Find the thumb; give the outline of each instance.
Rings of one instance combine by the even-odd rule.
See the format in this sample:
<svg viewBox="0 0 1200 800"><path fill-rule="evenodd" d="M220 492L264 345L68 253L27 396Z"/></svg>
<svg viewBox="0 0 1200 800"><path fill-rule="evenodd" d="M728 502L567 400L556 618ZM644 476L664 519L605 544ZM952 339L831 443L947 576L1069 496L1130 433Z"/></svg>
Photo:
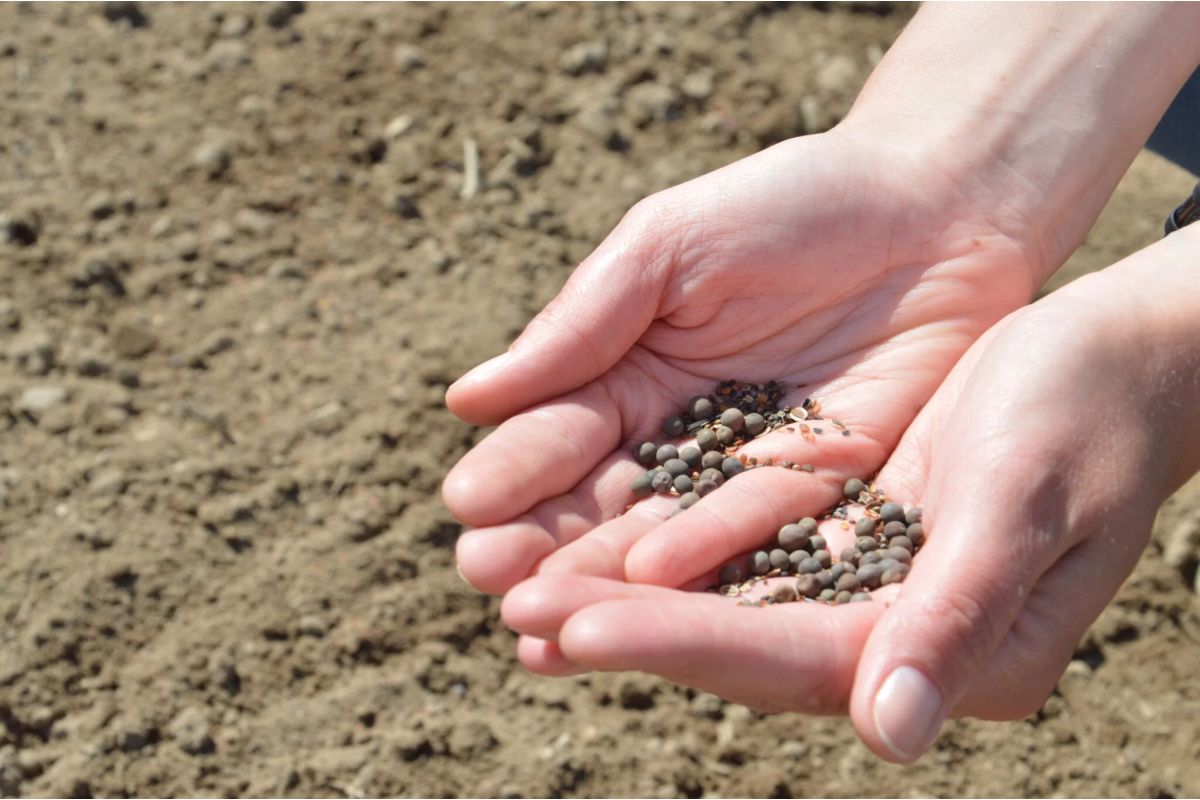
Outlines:
<svg viewBox="0 0 1200 800"><path fill-rule="evenodd" d="M871 632L858 665L849 710L858 735L878 756L904 764L915 760L929 747L975 676L985 668L1010 630L1038 576L1053 564L1053 554L1045 553L1047 537L1013 519L1030 501L1013 490L1007 498L993 485L989 493L981 480L979 489L960 483L942 507L931 508L923 521L928 538L898 596Z"/></svg>
<svg viewBox="0 0 1200 800"><path fill-rule="evenodd" d="M556 297L534 317L508 351L471 370L448 389L446 400L451 412L474 424L495 424L528 407L576 389L607 372L635 344L656 316L663 285L669 272L672 248L647 220L652 217L645 202L634 208L593 254L583 261Z"/></svg>

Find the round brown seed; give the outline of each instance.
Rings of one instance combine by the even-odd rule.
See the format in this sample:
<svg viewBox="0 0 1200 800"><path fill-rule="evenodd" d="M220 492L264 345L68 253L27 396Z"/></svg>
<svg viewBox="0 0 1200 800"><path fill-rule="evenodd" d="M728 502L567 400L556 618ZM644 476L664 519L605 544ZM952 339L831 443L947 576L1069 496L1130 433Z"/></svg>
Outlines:
<svg viewBox="0 0 1200 800"><path fill-rule="evenodd" d="M698 447L692 445L688 445L679 450L679 458L685 462L689 468L695 470L701 468L702 454Z"/></svg>
<svg viewBox="0 0 1200 800"><path fill-rule="evenodd" d="M915 507L908 509L905 513L905 522L911 525L922 521L923 512L923 508L919 507Z"/></svg>
<svg viewBox="0 0 1200 800"><path fill-rule="evenodd" d="M788 552L780 548L776 548L769 552L769 558L772 568L777 569L787 569L790 565L789 556Z"/></svg>
<svg viewBox="0 0 1200 800"><path fill-rule="evenodd" d="M809 537L799 525L793 523L783 526L778 533L777 538L780 547L789 553L799 550L803 550L809 544Z"/></svg>
<svg viewBox="0 0 1200 800"><path fill-rule="evenodd" d="M662 428L663 432L667 437L674 438L682 436L686 429L686 425L682 417L678 415L673 415L668 417L664 420Z"/></svg>
<svg viewBox="0 0 1200 800"><path fill-rule="evenodd" d="M829 589L833 587L835 582L831 570L824 569L817 573L816 576L821 585L822 589Z"/></svg>
<svg viewBox="0 0 1200 800"><path fill-rule="evenodd" d="M844 485L844 493L845 497L852 500L856 500L859 496L866 488L865 482L857 478L853 478L846 481Z"/></svg>
<svg viewBox="0 0 1200 800"><path fill-rule="evenodd" d="M832 588L828 588L821 591L817 598L821 601L830 602L834 600L836 593Z"/></svg>
<svg viewBox="0 0 1200 800"><path fill-rule="evenodd" d="M797 592L801 595L808 598L815 598L821 593L822 589L820 582L815 575L808 574L798 576L795 584Z"/></svg>
<svg viewBox="0 0 1200 800"><path fill-rule="evenodd" d="M820 572L822 568L821 562L811 556L801 559L794 569L798 574L814 574Z"/></svg>
<svg viewBox="0 0 1200 800"><path fill-rule="evenodd" d="M674 477L673 488L681 495L694 491L694 485L692 479L687 475L682 474Z"/></svg>
<svg viewBox="0 0 1200 800"><path fill-rule="evenodd" d="M860 585L860 580L856 574L850 573L846 573L837 578L835 582L835 588L840 592L844 591L853 592L859 589Z"/></svg>
<svg viewBox="0 0 1200 800"><path fill-rule="evenodd" d="M704 452L701 459L701 469L719 469L725 457L723 453L718 450L709 450L708 452Z"/></svg>
<svg viewBox="0 0 1200 800"><path fill-rule="evenodd" d="M857 564L861 554L859 551L853 548L845 548L839 555L839 563Z"/></svg>
<svg viewBox="0 0 1200 800"><path fill-rule="evenodd" d="M910 553L912 553L914 549L914 544L910 538L905 535L894 537L889 543L890 548L900 548L904 549Z"/></svg>
<svg viewBox="0 0 1200 800"><path fill-rule="evenodd" d="M668 444L664 444L657 449L656 454L656 460L659 465L662 465L669 460L678 458L678 450L674 445Z"/></svg>
<svg viewBox="0 0 1200 800"><path fill-rule="evenodd" d="M821 567L826 569L830 567L832 563L832 557L828 550L822 549L815 549L812 557L820 563Z"/></svg>
<svg viewBox="0 0 1200 800"><path fill-rule="evenodd" d="M906 549L899 547L889 547L885 552L885 557L893 559L902 564L910 564L912 560L912 554Z"/></svg>
<svg viewBox="0 0 1200 800"><path fill-rule="evenodd" d="M857 592L852 595L850 601L851 603L858 602L868 602L873 600L870 594L866 592Z"/></svg>
<svg viewBox="0 0 1200 800"><path fill-rule="evenodd" d="M766 551L756 551L752 557L752 568L754 573L760 575L767 573L771 567L769 555Z"/></svg>
<svg viewBox="0 0 1200 800"><path fill-rule="evenodd" d="M736 436L733 430L726 426L722 425L717 425L714 432L720 445L724 447L729 447L733 445L736 440Z"/></svg>
<svg viewBox="0 0 1200 800"><path fill-rule="evenodd" d="M854 530L856 537L874 536L877 525L877 521L872 518L864 516L857 521Z"/></svg>
<svg viewBox="0 0 1200 800"><path fill-rule="evenodd" d="M766 420L761 414L755 413L750 413L745 416L744 423L744 429L750 436L759 436L766 428Z"/></svg>
<svg viewBox="0 0 1200 800"><path fill-rule="evenodd" d="M820 535L812 535L810 538L810 546L813 551L827 549L827 544L826 539Z"/></svg>
<svg viewBox="0 0 1200 800"><path fill-rule="evenodd" d="M635 458L639 464L649 467L654 466L657 462L656 455L658 446L651 442L644 442L635 449Z"/></svg>
<svg viewBox="0 0 1200 800"><path fill-rule="evenodd" d="M739 459L735 457L729 456L722 461L721 470L728 480L745 471L745 467Z"/></svg>
<svg viewBox="0 0 1200 800"><path fill-rule="evenodd" d="M818 523L813 517L805 517L797 523L806 533L807 535L811 537L816 535L818 530Z"/></svg>
<svg viewBox="0 0 1200 800"><path fill-rule="evenodd" d="M673 478L669 473L664 470L656 471L651 481L651 485L655 492L662 493L666 493L670 491L673 482Z"/></svg>
<svg viewBox="0 0 1200 800"><path fill-rule="evenodd" d="M899 583L903 581L909 572L909 566L901 564L890 569L883 574L881 581L881 585L889 585L895 583Z"/></svg>
<svg viewBox="0 0 1200 800"><path fill-rule="evenodd" d="M746 575L743 567L740 563L730 562L721 567L718 576L719 582L724 585L741 583L745 579Z"/></svg>
<svg viewBox="0 0 1200 800"><path fill-rule="evenodd" d="M872 589L878 588L884 571L876 564L870 564L865 566L860 567L857 573L857 577L862 585Z"/></svg>
<svg viewBox="0 0 1200 800"><path fill-rule="evenodd" d="M719 469L713 468L706 468L701 472L700 477L701 480L710 480L719 486L725 482L725 476Z"/></svg>
<svg viewBox="0 0 1200 800"><path fill-rule="evenodd" d="M886 502L880 508L880 517L885 523L894 521L903 522L905 517L903 506L898 503L892 502Z"/></svg>
<svg viewBox="0 0 1200 800"><path fill-rule="evenodd" d="M662 466L667 472L673 476L677 476L689 474L690 470L688 464L683 460L679 458L673 458L667 460Z"/></svg>
<svg viewBox="0 0 1200 800"><path fill-rule="evenodd" d="M907 527L906 535L913 543L915 547L919 547L923 545L925 541L925 534L923 524L918 522L911 524Z"/></svg>
<svg viewBox="0 0 1200 800"><path fill-rule="evenodd" d="M706 429L702 429L697 434L696 443L703 453L718 449L719 445L716 435L712 430Z"/></svg>
<svg viewBox="0 0 1200 800"><path fill-rule="evenodd" d="M786 583L775 587L772 591L771 596L775 603L779 603L794 602L797 598L798 594L795 586L790 583Z"/></svg>
<svg viewBox="0 0 1200 800"><path fill-rule="evenodd" d="M883 557L881 553L877 551L874 551L862 554L857 562L860 569L865 565L872 564L877 564Z"/></svg>
<svg viewBox="0 0 1200 800"><path fill-rule="evenodd" d="M900 565L900 563L895 559L884 557L877 563L885 575L890 569Z"/></svg>
<svg viewBox="0 0 1200 800"><path fill-rule="evenodd" d="M652 481L653 473L643 473L633 480L631 487L635 497L642 498L646 497L653 493Z"/></svg>
<svg viewBox="0 0 1200 800"><path fill-rule="evenodd" d="M702 479L695 483L694 491L698 496L702 497L706 496L718 488L718 484L714 481L702 478Z"/></svg>
<svg viewBox="0 0 1200 800"><path fill-rule="evenodd" d="M744 426L745 418L742 412L736 408L729 408L722 413L720 419L720 423L731 430L735 433L740 432Z"/></svg>
<svg viewBox="0 0 1200 800"><path fill-rule="evenodd" d="M877 550L878 544L874 537L868 536L863 536L856 539L855 546L860 552L865 553Z"/></svg>
<svg viewBox="0 0 1200 800"><path fill-rule="evenodd" d="M849 591L838 591L833 600L834 604L839 605L849 603L852 597L852 593Z"/></svg>
<svg viewBox="0 0 1200 800"><path fill-rule="evenodd" d="M809 554L802 549L789 552L790 568L792 572L800 573L802 571L799 568L800 564L810 557Z"/></svg>
<svg viewBox="0 0 1200 800"><path fill-rule="evenodd" d="M690 399L687 406L687 412L690 418L695 421L706 420L714 414L715 408L708 396L698 395Z"/></svg>
<svg viewBox="0 0 1200 800"><path fill-rule="evenodd" d="M701 495L694 491L681 494L679 506L680 509L686 509L696 504L701 499Z"/></svg>
<svg viewBox="0 0 1200 800"><path fill-rule="evenodd" d="M889 540L897 536L906 534L907 528L903 522L898 521L890 521L884 525L882 534L885 540Z"/></svg>
<svg viewBox="0 0 1200 800"><path fill-rule="evenodd" d="M836 582L839 579L844 575L849 574L854 574L855 570L852 564L845 562L839 562L832 565L830 572Z"/></svg>

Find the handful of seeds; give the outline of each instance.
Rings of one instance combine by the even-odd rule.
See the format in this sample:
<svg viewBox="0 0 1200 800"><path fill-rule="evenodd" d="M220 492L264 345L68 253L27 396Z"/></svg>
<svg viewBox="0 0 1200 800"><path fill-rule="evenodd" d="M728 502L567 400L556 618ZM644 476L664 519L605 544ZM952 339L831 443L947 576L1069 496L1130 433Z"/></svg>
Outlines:
<svg viewBox="0 0 1200 800"><path fill-rule="evenodd" d="M808 517L782 527L777 535L776 545L722 566L716 591L734 597L749 594L757 584L773 578L795 576L796 581L777 585L765 599L743 603L758 606L805 600L839 604L871 600L870 591L905 580L914 556L925 541L921 507L905 509L870 483L854 477L845 483L843 500L818 518ZM633 455L647 470L633 481L631 489L638 500L656 493L679 496L678 514L746 470L769 465L813 473L813 465L748 457L735 452L744 444L775 429L798 423L798 431L810 442L826 430L813 422L822 421L819 401L806 398L799 407L779 407L786 387L776 381L760 384L729 380L719 383L712 394L692 396L684 410L663 420L662 433L673 439L694 434L696 444L679 447L670 443L642 442ZM838 519L848 531L850 509L862 507L862 515L854 524L855 544L834 558L818 528L821 522ZM850 436L850 430L836 418L828 421L842 436Z"/></svg>

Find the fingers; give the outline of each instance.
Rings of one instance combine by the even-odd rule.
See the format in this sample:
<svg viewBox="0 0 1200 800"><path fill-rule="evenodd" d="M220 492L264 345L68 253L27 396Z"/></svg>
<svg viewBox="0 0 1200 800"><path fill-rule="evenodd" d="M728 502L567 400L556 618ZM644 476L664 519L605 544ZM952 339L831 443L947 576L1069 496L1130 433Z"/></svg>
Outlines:
<svg viewBox="0 0 1200 800"><path fill-rule="evenodd" d="M571 615L593 603L606 600L638 598L650 600L663 600L677 596L679 592L666 588L626 583L622 581L582 575L555 574L537 576L516 586L505 596L501 609L502 618L508 627L521 634L551 641L557 640L560 629Z"/></svg>
<svg viewBox="0 0 1200 800"><path fill-rule="evenodd" d="M621 411L601 383L597 382L556 401L539 406L508 420L463 457L444 480L442 492L447 506L456 517L472 526L492 525L510 520L534 506L538 501L567 492L589 474L619 443L622 430ZM638 471L630 460L625 488Z"/></svg>
<svg viewBox="0 0 1200 800"><path fill-rule="evenodd" d="M520 636L516 648L518 658L527 669L536 674L549 677L562 677L586 673L588 669L574 664L566 659L556 643L530 636Z"/></svg>
<svg viewBox="0 0 1200 800"><path fill-rule="evenodd" d="M580 265L561 291L530 323L509 351L470 371L448 389L446 400L450 410L462 419L477 424L493 424L529 406L577 388L602 375L630 349L654 319L665 280L669 272L672 232L664 230L645 230L632 212L593 254Z"/></svg>
<svg viewBox="0 0 1200 800"><path fill-rule="evenodd" d="M855 663L870 629L881 612L882 603L857 603L834 607L813 603L793 603L762 608L740 606L718 595L672 592L662 597L607 600L592 604L572 615L559 631L558 644L565 657L577 665L600 670L638 670L657 674L673 682L697 688L763 711L799 710L808 713L834 713L846 709Z"/></svg>

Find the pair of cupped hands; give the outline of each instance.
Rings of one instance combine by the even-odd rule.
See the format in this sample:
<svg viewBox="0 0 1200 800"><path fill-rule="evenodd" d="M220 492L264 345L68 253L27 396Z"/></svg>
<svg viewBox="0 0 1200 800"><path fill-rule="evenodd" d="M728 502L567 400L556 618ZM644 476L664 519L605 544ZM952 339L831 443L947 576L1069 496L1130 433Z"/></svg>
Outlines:
<svg viewBox="0 0 1200 800"><path fill-rule="evenodd" d="M562 675L592 670L640 670L765 711L847 714L866 745L885 759L910 762L928 748L948 716L1014 719L1036 712L1056 684L1083 633L1115 593L1145 546L1157 507L1171 488L1153 454L1162 432L1147 416L1138 387L1153 383L1132 302L1105 269L1029 305L1042 278L1054 269L1033 220L1020 219L987 190L898 151L863 143L835 131L791 140L636 205L506 352L471 371L448 390L448 407L467 422L500 426L462 458L443 485L446 504L470 528L458 541L457 558L462 576L482 591L504 595L503 620L519 634L518 657L535 674ZM763 545L783 525L833 506L849 477L871 478L893 500L923 507L928 539L905 582L874 593L875 602L839 606L799 602L752 609L703 590L722 563ZM662 441L661 420L729 378L788 385L784 406L818 398L824 417L843 420L853 434L808 438L775 431L744 446L742 453L813 465L816 471L748 470L680 515L666 498L652 497L628 509L636 442ZM1153 246L1128 260L1153 259Z"/></svg>

